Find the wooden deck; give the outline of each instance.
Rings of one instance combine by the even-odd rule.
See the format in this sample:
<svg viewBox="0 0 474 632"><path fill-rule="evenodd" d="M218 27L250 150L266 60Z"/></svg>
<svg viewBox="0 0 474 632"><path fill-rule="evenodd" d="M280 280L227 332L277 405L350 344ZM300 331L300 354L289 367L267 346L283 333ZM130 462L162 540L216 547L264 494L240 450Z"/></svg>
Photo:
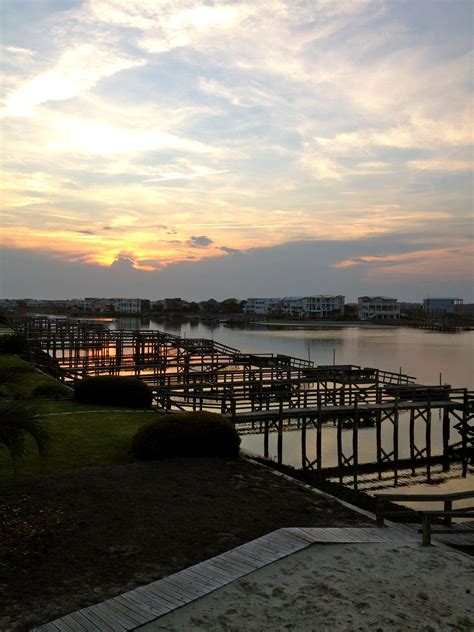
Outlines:
<svg viewBox="0 0 474 632"><path fill-rule="evenodd" d="M420 541L416 533L410 534L395 528L369 528L283 528L177 573L98 604L84 608L36 628L35 632L112 632L133 630L171 611L208 594L254 571L316 543L387 543L410 544Z"/></svg>

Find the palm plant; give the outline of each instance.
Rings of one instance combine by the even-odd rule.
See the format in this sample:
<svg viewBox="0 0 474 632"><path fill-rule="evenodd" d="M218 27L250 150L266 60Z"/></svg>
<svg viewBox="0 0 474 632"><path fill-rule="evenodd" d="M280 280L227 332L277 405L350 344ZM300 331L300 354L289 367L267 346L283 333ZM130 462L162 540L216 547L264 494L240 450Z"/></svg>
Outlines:
<svg viewBox="0 0 474 632"><path fill-rule="evenodd" d="M15 473L18 463L28 454L28 445L27 438L31 437L36 444L40 456L46 457L51 440L50 432L44 427L43 422L31 406L23 402L2 402L0 405L0 444L7 448L10 454Z"/></svg>

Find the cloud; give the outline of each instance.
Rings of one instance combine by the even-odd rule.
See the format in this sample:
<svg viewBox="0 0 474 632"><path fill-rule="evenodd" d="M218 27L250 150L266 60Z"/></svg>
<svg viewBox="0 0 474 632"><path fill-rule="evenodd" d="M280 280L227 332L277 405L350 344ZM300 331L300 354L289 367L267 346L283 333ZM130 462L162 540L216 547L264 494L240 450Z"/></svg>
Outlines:
<svg viewBox="0 0 474 632"><path fill-rule="evenodd" d="M300 160L301 165L310 172L313 177L317 180L321 180L338 181L342 180L347 171L341 164L322 154L308 150L302 156Z"/></svg>
<svg viewBox="0 0 474 632"><path fill-rule="evenodd" d="M163 264L161 262L157 260L152 259L150 260L140 260L134 267L138 269L149 271L155 271L160 270L164 268Z"/></svg>
<svg viewBox="0 0 474 632"><path fill-rule="evenodd" d="M172 172L162 177L144 180L145 183L160 182L170 181L184 179L191 179L210 176L211 175L220 174L229 172L229 170L205 170L207 171L197 172L198 173L185 174L177 172Z"/></svg>
<svg viewBox="0 0 474 632"><path fill-rule="evenodd" d="M116 258L112 263L110 267L120 268L125 267L134 267L135 263L135 258L131 255L123 254L119 254Z"/></svg>
<svg viewBox="0 0 474 632"><path fill-rule="evenodd" d="M331 266L339 270L345 270L349 268L360 267L367 271L366 279L378 279L393 282L397 274L400 280L411 276L418 279L427 278L436 278L437 275L441 275L443 279L459 279L459 266L466 263L466 257L474 256L468 244L458 249L446 248L434 248L424 247L405 252L393 253L380 256L366 255L355 258L345 259Z"/></svg>
<svg viewBox="0 0 474 632"><path fill-rule="evenodd" d="M188 244L192 247L202 248L206 248L210 246L213 242L213 240L206 236L202 235L203 236L192 236L188 242Z"/></svg>
<svg viewBox="0 0 474 632"><path fill-rule="evenodd" d="M5 116L28 116L33 114L36 107L49 101L60 101L69 99L91 88L99 81L105 77L109 77L123 70L132 68L146 64L145 60L127 57L115 50L93 44L86 43L65 51L52 69L41 73L26 81L12 94L7 98L5 107L0 112Z"/></svg>
<svg viewBox="0 0 474 632"><path fill-rule="evenodd" d="M48 253L5 248L2 254L2 295L14 298L31 297L68 298L99 295L136 296L153 299L168 296L181 296L189 300L203 300L213 296L220 300L227 297L304 295L309 294L344 294L347 301L356 299L360 295L385 294L389 292L401 300L420 300L427 295L460 295L466 302L474 300L471 270L466 264L466 255L469 246L465 241L459 243L455 253L441 247L417 248L413 246L413 234L401 234L396 237L388 236L352 241L332 241L316 240L283 244L275 247L250 249L240 258L237 267L233 257L224 254L220 257L176 263L158 271L137 270L135 258L122 253L118 263L112 266L92 265L80 258L73 262L59 262ZM355 260L367 256L385 258L380 253L389 253L390 260L398 260L397 265L360 265L337 269L329 264L350 258ZM459 272L459 262L463 262L462 273Z"/></svg>
<svg viewBox="0 0 474 632"><path fill-rule="evenodd" d="M0 186L5 215L2 238L5 246L43 252L65 265L68 261L108 269L120 252L130 255L133 276L156 266L177 269L192 251L197 262L208 258L229 266L238 262L230 255L255 250L303 240L313 243L395 238L402 232L423 240L428 229L453 249L472 221L469 148L472 138L472 114L469 109L472 36L468 3L438 4L435 11L424 2L405 12L394 2L267 1L258 3L193 0L86 0L72 3L35 3L34 19L13 3L5 3L10 28L4 75L6 97L2 125L5 161ZM349 248L324 267L330 281L343 272L366 274L394 266L362 259L384 253ZM340 269L328 265L345 261L358 262ZM198 240L212 234L210 243L193 243L190 233ZM281 249L282 256L295 251L289 247ZM458 259L459 276L465 273ZM243 280L254 284L251 274Z"/></svg>
<svg viewBox="0 0 474 632"><path fill-rule="evenodd" d="M230 255L241 255L243 254L241 250L224 246L219 247L220 250Z"/></svg>
<svg viewBox="0 0 474 632"><path fill-rule="evenodd" d="M461 160L453 159L449 160L443 159L429 159L425 160L417 160L407 161L406 165L410 168L421 171L454 172L472 172L474 164L472 160Z"/></svg>

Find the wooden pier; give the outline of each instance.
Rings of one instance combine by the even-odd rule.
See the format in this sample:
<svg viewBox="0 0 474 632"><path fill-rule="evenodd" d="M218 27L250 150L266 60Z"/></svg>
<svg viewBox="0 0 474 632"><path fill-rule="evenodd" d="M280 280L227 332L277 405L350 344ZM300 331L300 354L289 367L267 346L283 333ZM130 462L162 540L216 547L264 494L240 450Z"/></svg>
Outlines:
<svg viewBox="0 0 474 632"><path fill-rule="evenodd" d="M311 361L280 354L248 354L210 339L182 337L154 330L111 330L101 324L77 320L34 317L12 320L9 324L18 333L26 337L33 349L48 355L56 369L56 373L64 382L73 382L88 376L125 374L134 376L147 382L153 390L155 406L166 412L193 410L215 410L229 417L241 432L261 432L264 436L264 455L269 457L269 435L277 433L277 461L282 463L284 432L297 428L301 438L301 467L321 472L323 468L322 429L329 422L336 425L339 470L353 470L356 487L359 462L359 431L366 425L375 426L377 463L392 464L396 485L400 460L400 414L409 415L409 435L410 457L414 464L419 459L426 461L428 478L432 455L432 426L437 420L433 413L439 410L442 427L442 455L446 463L455 452L462 458L464 476L474 447L474 392L467 389L454 389L447 385L419 385L413 376L353 365L316 365ZM392 427L390 448L382 443L382 423ZM308 438L310 429L315 431L315 456L309 457ZM424 429L424 443L420 446L415 440L415 428L421 424ZM344 448L343 433L346 429L352 433L351 449Z"/></svg>

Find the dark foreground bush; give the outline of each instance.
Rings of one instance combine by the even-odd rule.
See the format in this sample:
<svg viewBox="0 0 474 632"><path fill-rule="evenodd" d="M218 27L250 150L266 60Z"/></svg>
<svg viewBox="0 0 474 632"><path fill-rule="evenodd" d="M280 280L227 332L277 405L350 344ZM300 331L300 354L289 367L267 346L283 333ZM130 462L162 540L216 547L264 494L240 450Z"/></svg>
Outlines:
<svg viewBox="0 0 474 632"><path fill-rule="evenodd" d="M15 334L13 335L5 335L0 337L0 353L9 354L27 355L29 348L28 342L25 337Z"/></svg>
<svg viewBox="0 0 474 632"><path fill-rule="evenodd" d="M240 438L232 423L220 414L204 412L191 412L168 415L164 416L157 421L138 430L133 440L133 455L140 460L151 460L169 457L208 456L238 457L239 453Z"/></svg>
<svg viewBox="0 0 474 632"><path fill-rule="evenodd" d="M75 390L75 400L82 403L86 403L104 405L109 405L132 408L149 408L152 402L152 392L147 384L135 378L130 377L112 376L88 377L77 384Z"/></svg>

